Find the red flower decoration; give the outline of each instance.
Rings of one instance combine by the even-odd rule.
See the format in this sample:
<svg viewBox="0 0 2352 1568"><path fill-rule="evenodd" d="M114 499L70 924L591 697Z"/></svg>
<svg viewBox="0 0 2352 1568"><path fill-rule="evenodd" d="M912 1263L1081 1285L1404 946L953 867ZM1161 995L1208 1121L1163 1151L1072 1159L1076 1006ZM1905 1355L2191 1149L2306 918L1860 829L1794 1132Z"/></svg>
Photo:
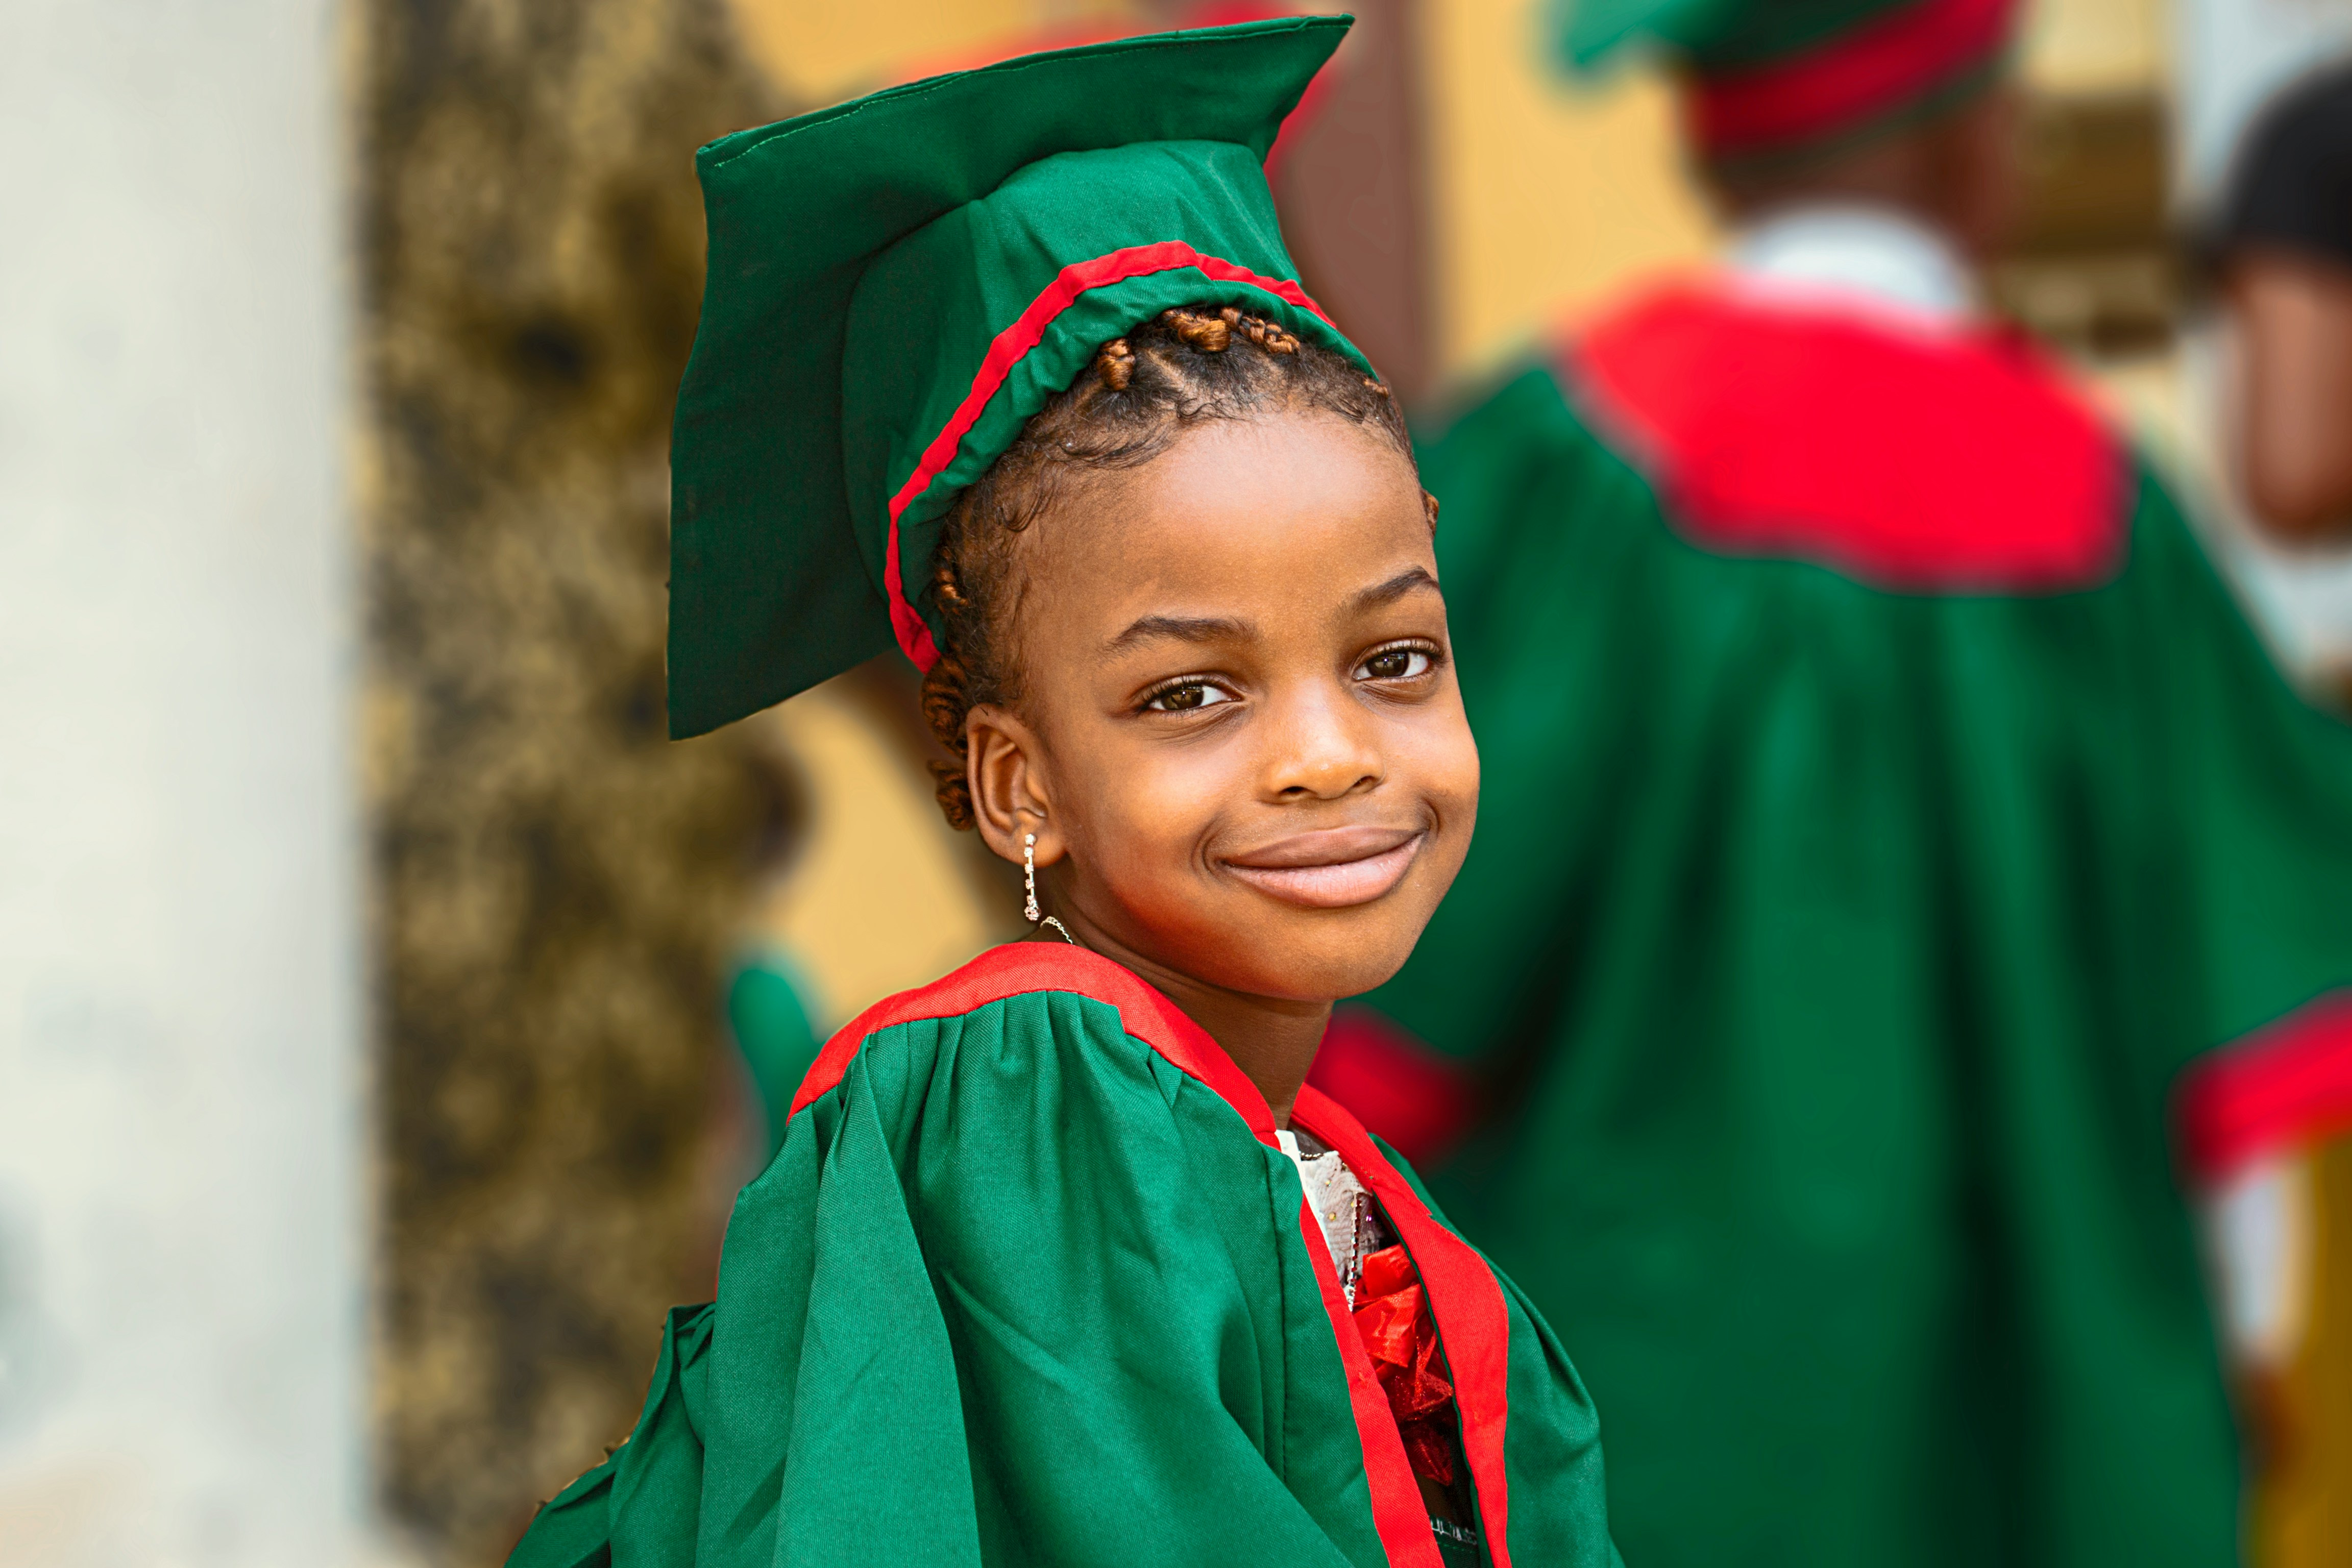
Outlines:
<svg viewBox="0 0 2352 1568"><path fill-rule="evenodd" d="M1421 1282L1405 1247L1397 1244L1363 1259L1352 1318L1388 1398L1415 1476L1448 1487L1457 1474L1452 1421L1454 1390L1439 1367L1437 1337Z"/></svg>

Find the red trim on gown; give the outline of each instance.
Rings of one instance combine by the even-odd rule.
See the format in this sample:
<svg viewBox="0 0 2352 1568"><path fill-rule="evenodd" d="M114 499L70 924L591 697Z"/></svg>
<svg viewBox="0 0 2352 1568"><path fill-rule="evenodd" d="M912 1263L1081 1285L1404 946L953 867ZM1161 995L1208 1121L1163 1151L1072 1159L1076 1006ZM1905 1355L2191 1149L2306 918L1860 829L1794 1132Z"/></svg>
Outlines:
<svg viewBox="0 0 2352 1568"><path fill-rule="evenodd" d="M1754 298L1723 283L1673 283L1602 319L1564 347L1561 370L1568 387L1605 437L1650 475L1675 528L1698 547L1725 555L1813 561L1871 586L1907 593L2050 594L2095 586L2119 571L2127 547L2128 462L2122 447L2050 363L2019 338L1975 330L1910 330L1830 304Z"/></svg>
<svg viewBox="0 0 2352 1568"><path fill-rule="evenodd" d="M1419 1271L1453 1380L1482 1530L1494 1568L1509 1568L1504 1440L1508 1416L1509 1320L1499 1285L1483 1258L1439 1223L1352 1115L1308 1085L1294 1108L1294 1122L1333 1149L1379 1203ZM1128 969L1087 949L1028 942L993 948L938 982L878 1002L834 1036L806 1075L792 1104L794 1116L837 1086L867 1038L898 1024L960 1016L1018 994L1066 991L1116 1007L1125 1030L1231 1105L1263 1145L1279 1148L1271 1110L1256 1088L1210 1036L1163 994ZM1358 1331L1318 1221L1303 1199L1297 1218L1347 1374L1377 1531L1393 1568L1442 1568L1441 1557L1389 1398Z"/></svg>
<svg viewBox="0 0 2352 1568"><path fill-rule="evenodd" d="M2175 1115L2181 1162L2195 1180L2215 1183L2263 1158L2352 1132L2352 989L2329 993L2261 1029L2206 1055L2183 1072L2176 1090Z"/></svg>

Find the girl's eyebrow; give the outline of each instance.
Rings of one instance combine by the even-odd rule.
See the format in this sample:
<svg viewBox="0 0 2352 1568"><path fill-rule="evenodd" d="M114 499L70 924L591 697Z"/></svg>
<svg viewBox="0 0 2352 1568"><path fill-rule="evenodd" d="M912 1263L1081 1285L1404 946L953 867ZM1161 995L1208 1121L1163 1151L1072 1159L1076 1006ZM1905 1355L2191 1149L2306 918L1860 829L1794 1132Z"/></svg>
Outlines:
<svg viewBox="0 0 2352 1568"><path fill-rule="evenodd" d="M1257 636L1254 625L1237 617L1188 617L1153 614L1140 617L1104 645L1105 658L1149 641L1173 640L1200 644L1249 640ZM1431 572L1416 564L1379 584L1360 591L1350 602L1350 611L1360 612L1390 604L1420 588L1436 591L1439 585Z"/></svg>
<svg viewBox="0 0 2352 1568"><path fill-rule="evenodd" d="M1231 617L1185 617L1150 614L1138 619L1104 646L1103 654L1108 656L1149 641L1167 639L1196 643L1246 640L1255 637L1255 628L1246 621Z"/></svg>
<svg viewBox="0 0 2352 1568"><path fill-rule="evenodd" d="M1380 607L1396 601L1415 589L1424 587L1435 591L1440 586L1431 573L1422 566L1414 565L1380 584L1361 591L1355 596L1351 607L1359 611Z"/></svg>

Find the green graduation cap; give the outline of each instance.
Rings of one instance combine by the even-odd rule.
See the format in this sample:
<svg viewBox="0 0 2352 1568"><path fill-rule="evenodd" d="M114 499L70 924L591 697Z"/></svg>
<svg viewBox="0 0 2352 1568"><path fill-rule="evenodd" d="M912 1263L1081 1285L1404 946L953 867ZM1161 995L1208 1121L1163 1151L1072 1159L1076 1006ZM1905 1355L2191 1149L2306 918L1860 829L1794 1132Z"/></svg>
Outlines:
<svg viewBox="0 0 2352 1568"><path fill-rule="evenodd" d="M1363 362L1297 284L1262 168L1281 123L1351 24L1342 16L1289 18L1134 38L1021 58L912 84L712 142L697 155L709 229L707 293L674 424L668 688L671 735L692 736L772 705L894 644L928 669L940 628L925 595L940 521L955 497L1013 444L1024 424L1087 367L1099 345L1171 307L1196 301L1241 306Z"/></svg>

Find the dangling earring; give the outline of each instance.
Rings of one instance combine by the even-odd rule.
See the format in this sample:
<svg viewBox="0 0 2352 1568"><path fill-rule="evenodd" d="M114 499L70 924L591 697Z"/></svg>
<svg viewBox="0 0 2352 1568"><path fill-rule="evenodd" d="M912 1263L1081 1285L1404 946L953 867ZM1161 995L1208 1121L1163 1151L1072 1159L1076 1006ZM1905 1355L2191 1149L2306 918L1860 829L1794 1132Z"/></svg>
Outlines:
<svg viewBox="0 0 2352 1568"><path fill-rule="evenodd" d="M1030 923L1052 926L1070 945L1080 945L1058 919L1042 912L1036 899L1034 857L1035 833L1024 834L1024 882L1025 893L1024 916Z"/></svg>

